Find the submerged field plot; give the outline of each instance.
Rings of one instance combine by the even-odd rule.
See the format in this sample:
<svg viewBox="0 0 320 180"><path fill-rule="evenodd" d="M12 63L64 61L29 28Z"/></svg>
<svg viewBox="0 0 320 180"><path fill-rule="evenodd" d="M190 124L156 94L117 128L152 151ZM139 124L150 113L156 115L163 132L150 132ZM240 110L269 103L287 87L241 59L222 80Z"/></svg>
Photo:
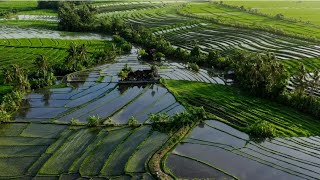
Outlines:
<svg viewBox="0 0 320 180"><path fill-rule="evenodd" d="M320 163L318 147L320 142L320 137L316 136L305 138L277 138L270 140L266 140L262 142L257 142L250 140L248 135L236 130L229 126L217 121L205 121L205 123L201 124L192 131L191 134L178 145L166 161L166 167L178 178L198 178L251 179L318 179L320 175Z"/></svg>
<svg viewBox="0 0 320 180"><path fill-rule="evenodd" d="M87 71L73 73L66 77L71 87L35 91L26 97L25 102L17 114L15 121L57 122L68 123L74 118L85 124L90 116L96 115L105 120L111 120L115 123L120 124L126 124L133 115L141 123L148 122L148 116L153 113L167 113L170 115L186 110L166 88L159 84L125 84L119 83L118 73L126 64L134 70L150 69L150 65L141 63L137 58L137 49L133 49L131 54L123 56L117 59L115 63L106 64ZM186 65L177 63L163 63L163 67L159 71L160 76L166 79L174 79L214 83L225 84L223 78L215 77L210 76L207 71L202 69L197 73L187 69Z"/></svg>
<svg viewBox="0 0 320 180"><path fill-rule="evenodd" d="M0 179L14 178L21 179L43 178L60 179L58 178L76 179L82 177L102 177L135 178L142 179L142 177L148 179L152 178L145 168L145 164L154 152L167 140L168 136L151 130L150 126L144 126L132 129L128 127L91 128L63 125L24 123L11 123L7 124L2 124L0 128L0 164L1 170Z"/></svg>
<svg viewBox="0 0 320 180"><path fill-rule="evenodd" d="M271 17L283 12L289 18L292 11L275 11L265 8L262 12L271 12L270 16L249 13L243 10L227 6L225 2L158 1L94 1L90 2L95 11L85 4L69 2L59 7L82 19L76 12L87 11L89 18L78 24L77 28L72 27L73 21L58 26L59 10L37 8L37 2L0 2L0 11L9 11L8 17L0 15L0 78L3 78L4 70L12 64L17 64L29 71L30 79L40 55L45 55L55 74L64 74L54 86L28 91L19 103L10 103L18 94L14 94L1 104L0 111L4 107L8 113L12 113L12 122L0 123L0 179L76 179L160 179L164 177L171 179L199 179L298 180L303 179L320 180L320 123L316 117L280 103L273 99L259 98L240 89L238 73L235 67L241 63L224 66L235 49L250 53L273 53L277 60L284 64L291 75L297 72L302 62L308 71L320 68L320 49L318 20L308 15L312 23L290 21ZM256 71L267 76L249 72L262 79L255 82L270 85L263 81L282 81L282 77L274 79L272 73L274 69L284 71L280 64L271 64L272 68L267 67L273 56L252 65L266 71ZM310 83L294 82L291 76L286 93L290 93L297 87L302 89L306 95L320 95L319 89L311 88ZM87 58L69 58L76 54L71 45L85 45ZM22 88L11 82L12 87L0 80L0 97L14 88ZM272 135L266 133L269 138L257 138L264 131L254 126L261 124L270 127ZM232 4L255 8L257 4L240 1ZM64 73L62 63L76 65ZM89 33L57 31L58 27L64 30L85 31ZM296 8L300 2L288 2L288 6ZM17 107L14 112L7 110L9 105ZM206 56L211 51L220 51L212 56ZM214 67L198 67L207 63ZM43 79L50 77L43 71ZM253 60L262 58L257 54ZM308 72L300 76L311 76ZM39 82L42 76L35 76ZM0 117L8 114L0 112ZM118 35L111 38L112 33Z"/></svg>

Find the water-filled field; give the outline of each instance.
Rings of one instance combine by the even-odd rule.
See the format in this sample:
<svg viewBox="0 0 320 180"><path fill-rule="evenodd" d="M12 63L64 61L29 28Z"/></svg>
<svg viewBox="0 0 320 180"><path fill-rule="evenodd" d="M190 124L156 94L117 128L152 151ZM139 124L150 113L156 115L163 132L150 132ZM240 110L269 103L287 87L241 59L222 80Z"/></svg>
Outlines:
<svg viewBox="0 0 320 180"><path fill-rule="evenodd" d="M11 178L26 179L32 179L32 177L57 179L61 178L71 179L83 177L107 177L130 178L129 174L135 178L141 179L142 177L151 178L151 176L145 168L145 164L153 153L167 140L168 136L164 134L151 130L151 126L142 126L134 129L127 127L91 128L63 125L24 123L10 123L0 125L0 165L1 169L0 178L3 179Z"/></svg>
<svg viewBox="0 0 320 180"><path fill-rule="evenodd" d="M147 47L146 51L165 53L159 47L149 47L157 37L151 37L149 43L135 44L129 54L119 56L113 61L66 75L56 86L33 90L27 93L19 110L14 113L12 122L0 123L0 179L152 179L163 177L163 170L170 178L185 179L279 179L284 180L307 179L319 179L320 175L319 122L317 118L280 103L273 99L265 99L253 96L239 88L236 81L226 78L225 73L212 68L193 68L188 62L174 61L168 58L160 62L143 61L138 58L138 46ZM46 55L51 66L66 59L71 43L86 44L90 57L102 52L111 46L121 54L122 50L110 36L96 33L100 32L130 35L127 41L140 42L139 31L144 28L149 29L155 36L164 38L175 48L182 48L189 52L197 45L204 54L216 49L226 56L233 48L258 53L272 52L293 74L300 66L300 62L306 65L308 70L320 67L320 44L315 38L320 36L316 10L318 4L310 2L281 2L277 7L268 2L268 6L259 7L256 3L243 2L244 7L252 7L272 15L282 13L287 17L300 18L303 22L295 22L246 12L220 4L199 2L165 1L135 2L127 1L93 1L91 5L95 6L94 23L89 22L80 25L91 25L74 31L86 31L92 28L92 33L68 32L58 31L58 10L37 9L37 2L0 2L0 11L15 8L18 12L4 16L0 14L0 70L12 64L18 64L31 71L35 68L32 63L40 55ZM141 82L121 82L118 74L126 65L134 70L150 70L155 63L161 79L159 83ZM261 139L253 138L251 127L261 122L266 122L272 131L272 139ZM162 114L160 123L152 123L157 117L150 114L167 113L168 117ZM86 8L84 4L75 4L78 11ZM288 89L292 90L297 87L290 80ZM0 86L0 91L4 88L11 90L10 86ZM196 117L193 113L204 109ZM198 59L185 58L196 63ZM313 10L306 14L306 7ZM0 117L8 115L0 111ZM320 91L311 93L320 96ZM234 72L228 69L228 76ZM306 89L306 94L312 91Z"/></svg>
<svg viewBox="0 0 320 180"><path fill-rule="evenodd" d="M119 83L118 73L126 64L134 70L150 69L150 65L138 61L137 56L137 49L134 48L130 54L117 58L115 63L106 64L87 71L77 72L67 76L67 80L70 86L65 88L41 90L34 91L25 98L25 102L16 116L16 121L50 122L54 120L60 122L69 123L72 118L76 119L85 124L90 116L96 115L105 120L111 119L114 123L121 124L126 124L133 115L141 123L148 122L148 116L153 113L167 113L170 115L186 110L166 88L159 84L125 84ZM163 67L159 71L160 76L166 79L175 79L213 83L225 84L222 78L216 77L212 77L206 70L202 69L197 73L187 69L186 65L177 63L163 63Z"/></svg>
<svg viewBox="0 0 320 180"><path fill-rule="evenodd" d="M287 38L269 33L260 32L251 30L242 30L235 28L214 26L210 26L210 24L201 24L194 27L177 29L177 30L169 32L163 31L158 32L164 37L175 45L182 48L190 50L194 47L195 43L201 47L201 49L207 52L211 50L227 51L233 49L240 49L255 52L270 52L275 54L278 59L297 59L319 57L320 55L320 49L316 44L305 41L294 39Z"/></svg>
<svg viewBox="0 0 320 180"><path fill-rule="evenodd" d="M179 144L168 158L166 162L166 166L177 178L221 178L232 179L235 177L241 179L317 179L320 175L320 161L318 148L320 141L320 137L316 136L304 138L297 137L293 138L277 138L270 140L266 140L259 142L250 139L248 135L237 130L227 125L217 121L205 121L205 123L201 124L192 131L190 135Z"/></svg>

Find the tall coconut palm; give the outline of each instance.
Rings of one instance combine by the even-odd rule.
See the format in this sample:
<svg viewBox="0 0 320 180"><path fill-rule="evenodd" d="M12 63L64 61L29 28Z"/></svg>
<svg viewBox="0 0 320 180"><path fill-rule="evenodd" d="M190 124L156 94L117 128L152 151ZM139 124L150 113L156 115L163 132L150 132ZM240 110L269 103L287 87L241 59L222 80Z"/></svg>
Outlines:
<svg viewBox="0 0 320 180"><path fill-rule="evenodd" d="M320 74L319 70L315 70L313 73L309 74L310 78L310 80L308 82L310 89L310 93L311 97L314 97L314 93L315 91L319 91L320 87Z"/></svg>
<svg viewBox="0 0 320 180"><path fill-rule="evenodd" d="M307 75L306 75L307 73L304 65L302 63L299 70L299 71L293 78L293 83L295 86L297 93L301 96L303 95L308 85L307 84Z"/></svg>
<svg viewBox="0 0 320 180"><path fill-rule="evenodd" d="M19 66L14 64L15 65L11 65L8 69L5 70L5 83L12 84L10 85L14 86L14 89L25 92L26 91L30 89L30 84L28 79L27 72Z"/></svg>
<svg viewBox="0 0 320 180"><path fill-rule="evenodd" d="M38 75L43 74L41 75L46 76L48 72L49 68L49 63L46 57L47 56L41 55L37 57L33 64L34 64L37 69Z"/></svg>

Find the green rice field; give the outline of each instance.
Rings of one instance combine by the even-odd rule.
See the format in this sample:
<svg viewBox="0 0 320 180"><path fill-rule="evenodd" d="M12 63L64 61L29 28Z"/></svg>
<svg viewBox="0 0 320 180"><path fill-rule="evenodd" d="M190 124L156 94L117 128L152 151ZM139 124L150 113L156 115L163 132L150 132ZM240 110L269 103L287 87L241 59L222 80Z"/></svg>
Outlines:
<svg viewBox="0 0 320 180"><path fill-rule="evenodd" d="M55 86L27 91L17 111L12 113L12 121L0 123L0 179L72 179L76 180L91 179L164 179L233 179L250 180L263 179L300 180L304 179L319 180L320 174L320 122L316 117L281 104L272 99L259 98L243 91L232 77L227 77L224 71L208 67L200 67L193 69L190 65L213 50L225 55L232 55L233 50L241 50L252 53L272 53L278 61L284 65L290 76L297 74L302 63L309 72L320 68L320 1L234 1L230 0L221 2L190 1L122 0L113 1L95 0L90 3L96 11L93 17L92 30L75 29L83 32L59 31L58 11L37 8L37 0L32 1L0 1L0 12L16 9L17 13L0 19L0 103L3 96L11 92L13 88L4 82L3 69L13 64L17 64L29 71L35 70L33 63L38 56L45 55L52 66L62 62L67 57L70 44L86 45L89 56L102 52L113 43L111 32L119 33L121 28L128 28L126 32L135 40L140 38L141 34L129 33L145 28L151 31L150 42L161 37L174 47L190 52L197 46L203 54L181 61L179 56L172 59L168 56L154 62L143 59L139 52L142 47L151 53L153 59L157 54L159 48L147 43L132 43L132 49L110 62L68 74L57 81ZM262 122L268 124L259 131L272 130L272 136L256 138L251 129ZM160 127L156 127L150 115L163 113L173 120L160 119ZM201 118L191 118L194 108L202 106L205 111L201 113ZM124 66L132 70L130 80L123 80L122 74ZM286 89L288 94L297 87L291 83L292 76ZM312 92L315 100L320 92L315 87ZM149 80L143 73L152 71L151 76L155 79ZM278 13L284 15L284 19L274 18ZM82 4L74 6L80 9L86 6ZM119 18L121 22L112 21L113 18ZM181 115L182 119L176 114L189 111ZM232 76L233 70L226 70ZM308 93L311 86L305 86ZM0 111L0 117L7 115ZM176 123L176 119L184 121ZM122 20L126 24L121 26Z"/></svg>
<svg viewBox="0 0 320 180"><path fill-rule="evenodd" d="M319 10L320 6L320 2L318 1L275 1L271 3L267 1L225 1L226 4L238 6L244 6L245 8L249 8L268 15L274 16L281 13L282 14L287 18L290 18L305 22L308 22L315 25L320 25L320 21L318 17L320 16Z"/></svg>

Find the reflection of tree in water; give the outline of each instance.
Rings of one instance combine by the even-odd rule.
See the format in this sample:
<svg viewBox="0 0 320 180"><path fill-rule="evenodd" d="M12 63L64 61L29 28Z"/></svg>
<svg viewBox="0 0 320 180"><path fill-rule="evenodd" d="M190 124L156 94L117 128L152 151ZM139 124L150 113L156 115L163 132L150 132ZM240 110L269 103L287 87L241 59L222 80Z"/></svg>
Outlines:
<svg viewBox="0 0 320 180"><path fill-rule="evenodd" d="M42 101L43 103L44 101L44 106L49 106L50 103L49 102L52 92L51 93L50 89L46 89L41 93L43 94Z"/></svg>
<svg viewBox="0 0 320 180"><path fill-rule="evenodd" d="M205 124L204 122L200 122L198 125L199 128L204 128Z"/></svg>
<svg viewBox="0 0 320 180"><path fill-rule="evenodd" d="M156 93L156 91L154 89L154 85L153 83L151 87L152 91L151 94L153 98ZM157 90L158 92L158 88L157 86Z"/></svg>
<svg viewBox="0 0 320 180"><path fill-rule="evenodd" d="M19 109L17 112L17 115L20 117L26 117L27 113L28 113L31 106L30 104L30 100L28 97L27 99L23 99L23 100Z"/></svg>
<svg viewBox="0 0 320 180"><path fill-rule="evenodd" d="M257 138L259 137L254 137L249 135L249 141L251 141L255 143L260 144L266 141L270 142L272 139L273 138L259 138L261 137Z"/></svg>
<svg viewBox="0 0 320 180"><path fill-rule="evenodd" d="M140 84L141 83L129 83L131 84L127 83L123 84L125 83L119 83L118 86L118 90L120 93L121 94L125 93L129 88L138 87L140 90L140 88L144 88L149 84L144 83Z"/></svg>

